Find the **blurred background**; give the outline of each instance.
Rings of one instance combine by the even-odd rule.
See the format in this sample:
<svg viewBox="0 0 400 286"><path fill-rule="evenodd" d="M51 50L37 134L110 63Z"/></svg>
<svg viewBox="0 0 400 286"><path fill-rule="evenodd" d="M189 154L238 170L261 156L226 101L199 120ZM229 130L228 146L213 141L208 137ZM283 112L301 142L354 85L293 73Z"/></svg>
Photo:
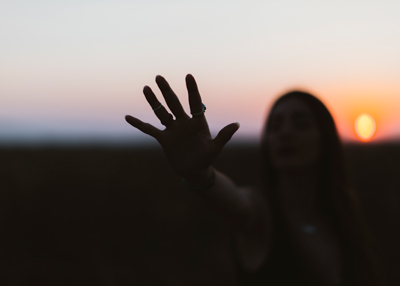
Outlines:
<svg viewBox="0 0 400 286"><path fill-rule="evenodd" d="M400 3L395 0L371 1L293 1L180 1L104 0L56 1L0 0L0 222L2 229L0 280L9 285L88 285L205 285L234 284L236 280L230 245L230 230L221 218L210 210L192 193L186 190L170 168L155 140L140 133L124 121L124 115L129 114L162 128L142 94L143 85L149 85L164 102L154 80L157 74L163 75L189 110L184 78L187 73L194 74L207 109L206 115L213 135L230 122L239 122L241 127L214 165L242 185L257 185L259 179L257 147L261 129L271 104L281 94L292 89L301 89L317 95L331 111L345 146L352 178L391 285L399 285L400 249L396 243L399 239L400 167L400 53Z"/></svg>

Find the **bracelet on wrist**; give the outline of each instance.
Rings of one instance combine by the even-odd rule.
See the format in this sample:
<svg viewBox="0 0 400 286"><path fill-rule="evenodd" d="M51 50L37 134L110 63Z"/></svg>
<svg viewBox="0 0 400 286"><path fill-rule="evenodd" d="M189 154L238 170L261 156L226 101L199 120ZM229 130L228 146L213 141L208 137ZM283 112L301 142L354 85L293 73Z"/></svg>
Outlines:
<svg viewBox="0 0 400 286"><path fill-rule="evenodd" d="M195 185L191 184L183 178L182 179L182 180L186 187L194 191L202 191L206 190L210 188L214 185L215 179L215 173L214 169L211 169L211 175L209 180L205 183L201 185Z"/></svg>

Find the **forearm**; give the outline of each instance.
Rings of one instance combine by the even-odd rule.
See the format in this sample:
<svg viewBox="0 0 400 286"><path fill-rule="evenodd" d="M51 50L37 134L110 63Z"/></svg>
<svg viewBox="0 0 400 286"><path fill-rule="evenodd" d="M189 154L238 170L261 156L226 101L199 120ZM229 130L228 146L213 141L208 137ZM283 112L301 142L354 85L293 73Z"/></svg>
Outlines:
<svg viewBox="0 0 400 286"><path fill-rule="evenodd" d="M186 184L190 186L204 186L207 188L197 190L194 187L192 191L196 192L212 209L223 216L233 227L238 228L248 227L255 215L255 211L253 207L252 196L252 190L242 188L238 186L228 177L222 173L210 167L196 175L186 179ZM212 185L207 187L210 179L213 175L213 169L215 176Z"/></svg>

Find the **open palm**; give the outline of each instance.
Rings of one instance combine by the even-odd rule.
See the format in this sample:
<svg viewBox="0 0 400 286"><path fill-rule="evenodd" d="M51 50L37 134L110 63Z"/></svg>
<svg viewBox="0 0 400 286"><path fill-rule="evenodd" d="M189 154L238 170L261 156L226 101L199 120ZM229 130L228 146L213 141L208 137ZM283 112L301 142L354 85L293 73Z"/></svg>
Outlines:
<svg viewBox="0 0 400 286"><path fill-rule="evenodd" d="M215 139L212 139L204 113L205 109L194 78L190 74L186 76L186 82L189 98L189 102L192 118L185 112L178 98L173 91L166 80L160 76L156 76L156 82L172 114L160 103L151 89L147 86L144 87L143 92L148 102L161 122L166 127L163 131L130 115L125 117L126 121L133 126L145 133L153 137L159 142L163 149L167 158L177 174L182 177L192 176L210 166L225 145L239 128L238 123L233 123L226 126L219 132ZM172 113L176 117L173 119Z"/></svg>

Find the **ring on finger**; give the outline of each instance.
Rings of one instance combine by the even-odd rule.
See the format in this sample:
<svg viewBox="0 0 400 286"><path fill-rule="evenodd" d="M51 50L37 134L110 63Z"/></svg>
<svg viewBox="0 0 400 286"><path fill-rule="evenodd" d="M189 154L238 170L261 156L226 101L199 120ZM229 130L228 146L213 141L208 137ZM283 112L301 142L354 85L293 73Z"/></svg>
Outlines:
<svg viewBox="0 0 400 286"><path fill-rule="evenodd" d="M160 105L157 107L152 109L156 114L157 116L160 120L162 125L166 126L170 124L171 120L173 121L173 117L164 107L160 102ZM165 119L162 118L164 117Z"/></svg>
<svg viewBox="0 0 400 286"><path fill-rule="evenodd" d="M155 111L161 108L162 106L161 102L160 105L156 108L152 108L153 111Z"/></svg>
<svg viewBox="0 0 400 286"><path fill-rule="evenodd" d="M192 113L191 112L192 116L196 116L199 115L204 114L206 110L206 105L205 107L204 103L202 103L202 110L200 112L196 113Z"/></svg>

